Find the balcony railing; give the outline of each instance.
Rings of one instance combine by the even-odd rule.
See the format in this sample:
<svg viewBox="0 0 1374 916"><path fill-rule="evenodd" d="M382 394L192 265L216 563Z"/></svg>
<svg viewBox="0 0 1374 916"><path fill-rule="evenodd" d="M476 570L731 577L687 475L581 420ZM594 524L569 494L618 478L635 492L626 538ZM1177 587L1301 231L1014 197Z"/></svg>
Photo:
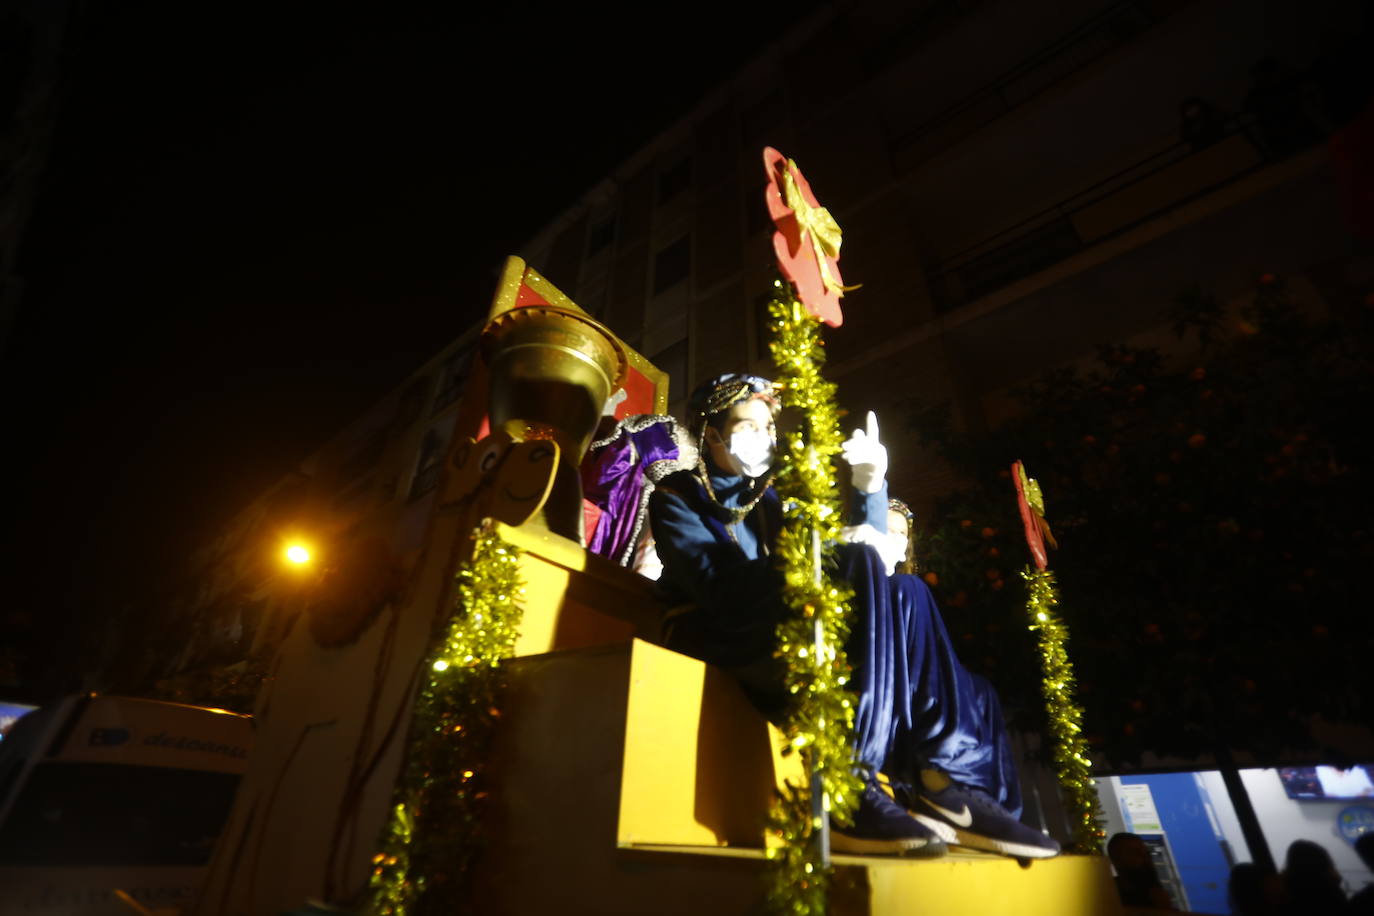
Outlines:
<svg viewBox="0 0 1374 916"><path fill-rule="evenodd" d="M913 168L1120 47L1156 23L1157 17L1132 0L1116 4L1049 44L991 82L913 128L895 133L891 143L894 168L900 174Z"/></svg>
<svg viewBox="0 0 1374 916"><path fill-rule="evenodd" d="M946 311L1046 268L1090 246L1224 186L1319 140L1315 130L1297 146L1278 147L1264 135L1253 118L1244 115L1225 122L1216 141L1201 147L1183 141L1167 147L1029 217L994 234L942 260L928 275L937 311Z"/></svg>

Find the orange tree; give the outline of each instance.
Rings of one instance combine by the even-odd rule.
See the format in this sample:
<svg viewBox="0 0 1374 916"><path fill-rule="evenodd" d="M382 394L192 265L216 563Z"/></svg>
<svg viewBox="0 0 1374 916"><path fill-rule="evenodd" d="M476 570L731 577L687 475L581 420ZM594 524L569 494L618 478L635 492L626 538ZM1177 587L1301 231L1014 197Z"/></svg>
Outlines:
<svg viewBox="0 0 1374 916"><path fill-rule="evenodd" d="M1366 574L1374 570L1374 525L1368 420L1374 387L1374 296L1344 312L1315 318L1295 308L1280 279L1266 273L1248 304L1234 315L1198 289L1178 298L1174 327L1196 359L1170 363L1156 350L1108 345L1091 371L1054 370L1018 392L1022 408L1014 419L982 435L952 435L939 410L911 408L916 429L955 465L969 485L946 499L922 533L917 552L967 664L997 681L1019 726L1039 728L1038 658L1024 622L1024 586L1017 572L1028 560L1007 465L1017 457L1040 482L1061 549L1052 554L1090 745L1112 762L1133 762L1143 751L1190 756L1244 749L1270 761L1285 749L1308 746L1310 716L1360 722L1370 714L1370 634Z"/></svg>

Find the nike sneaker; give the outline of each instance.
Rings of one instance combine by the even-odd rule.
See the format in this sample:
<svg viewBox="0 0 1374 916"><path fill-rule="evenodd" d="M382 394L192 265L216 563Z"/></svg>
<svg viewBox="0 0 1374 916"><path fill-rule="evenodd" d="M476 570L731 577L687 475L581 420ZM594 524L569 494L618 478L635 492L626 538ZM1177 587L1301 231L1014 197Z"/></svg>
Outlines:
<svg viewBox="0 0 1374 916"><path fill-rule="evenodd" d="M944 825L929 825L914 817L870 778L866 783L851 824L843 827L832 819L831 832L831 850L840 853L932 857L944 855L947 850L945 837L952 841L955 835Z"/></svg>
<svg viewBox="0 0 1374 916"><path fill-rule="evenodd" d="M1048 858L1059 854L1060 847L1057 841L1018 820L982 791L956 783L938 769L921 770L920 784L915 787L894 786L898 798L915 819L933 829L940 827L953 831L954 837L948 843L1020 858Z"/></svg>

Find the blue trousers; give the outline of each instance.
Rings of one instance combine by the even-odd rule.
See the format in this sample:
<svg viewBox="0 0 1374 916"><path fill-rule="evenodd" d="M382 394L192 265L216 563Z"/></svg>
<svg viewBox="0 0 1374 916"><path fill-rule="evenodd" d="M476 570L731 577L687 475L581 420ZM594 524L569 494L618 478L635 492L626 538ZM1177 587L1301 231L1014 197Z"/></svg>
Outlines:
<svg viewBox="0 0 1374 916"><path fill-rule="evenodd" d="M913 575L887 576L875 550L861 545L848 545L840 549L840 573L854 588L852 631L847 653L855 672L852 685L859 699L855 734L857 759L897 780L916 782L921 768L935 766L960 783L982 789L1018 818L1022 807L1019 781L997 694L988 680L967 670L958 659L938 609L926 583Z"/></svg>
<svg viewBox="0 0 1374 916"><path fill-rule="evenodd" d="M848 658L855 671L851 685L859 700L855 732L857 760L868 768L881 771L893 779L915 784L923 767L937 767L962 784L982 789L1018 818L1022 805L1019 782L996 691L985 679L966 670L958 659L927 583L909 574L889 577L873 547L851 543L838 547L838 574L854 588ZM776 623L789 611L779 601L753 601L726 608L697 608L677 618L665 641L670 648L720 666L733 674L759 710L776 724L782 722L790 698L783 687L783 671L773 652Z"/></svg>

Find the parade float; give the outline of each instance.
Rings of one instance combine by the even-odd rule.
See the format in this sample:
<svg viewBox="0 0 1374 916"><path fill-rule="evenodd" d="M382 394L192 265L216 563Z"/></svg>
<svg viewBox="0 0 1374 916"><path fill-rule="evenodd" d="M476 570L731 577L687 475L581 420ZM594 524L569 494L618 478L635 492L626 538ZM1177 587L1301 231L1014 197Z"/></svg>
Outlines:
<svg viewBox="0 0 1374 916"><path fill-rule="evenodd" d="M779 551L795 616L780 625L778 645L797 704L781 729L764 720L725 673L659 645L660 606L653 581L584 547L601 520L585 498L580 468L609 406L615 419L665 414L671 380L516 256L508 259L489 313L418 557L399 581L367 602L317 603L281 643L258 701L256 748L195 911L202 916L287 913L308 905L392 916L444 913L959 913L1087 914L1120 912L1105 858L1073 853L1032 863L961 850L926 860L829 855L823 811L845 812L854 792L848 745L853 713L844 685L845 591L825 575L822 554L839 521L833 460L841 445L833 385L823 377L822 325L840 323L839 228L791 161L770 149L764 156L779 268L769 333L784 405L800 420L778 443L786 528ZM1096 828L1090 802L1074 799L1086 838ZM1070 719L1077 711L1062 689L1048 697ZM1047 657L1060 658L1059 633L1043 629ZM1072 746L1073 779L1087 777L1080 746ZM1033 616L1048 607L1043 584L1031 603Z"/></svg>

